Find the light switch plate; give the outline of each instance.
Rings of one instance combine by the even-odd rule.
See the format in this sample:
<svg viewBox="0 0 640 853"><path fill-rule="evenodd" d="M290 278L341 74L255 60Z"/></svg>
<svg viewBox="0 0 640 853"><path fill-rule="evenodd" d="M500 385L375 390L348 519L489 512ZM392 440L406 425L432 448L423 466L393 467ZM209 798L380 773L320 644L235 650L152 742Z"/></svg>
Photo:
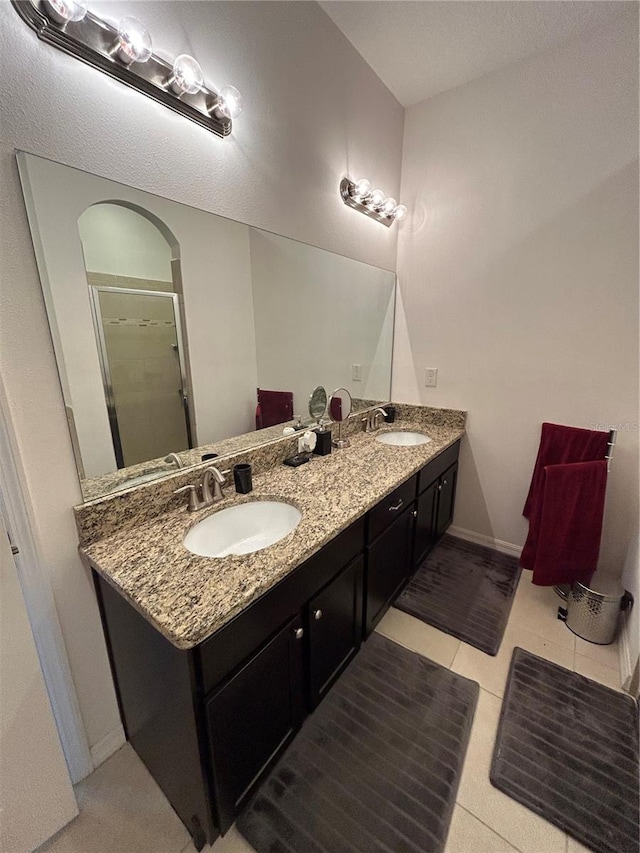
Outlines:
<svg viewBox="0 0 640 853"><path fill-rule="evenodd" d="M362 364L352 364L352 381L362 381Z"/></svg>
<svg viewBox="0 0 640 853"><path fill-rule="evenodd" d="M425 378L424 383L426 387L437 387L437 368L425 368Z"/></svg>

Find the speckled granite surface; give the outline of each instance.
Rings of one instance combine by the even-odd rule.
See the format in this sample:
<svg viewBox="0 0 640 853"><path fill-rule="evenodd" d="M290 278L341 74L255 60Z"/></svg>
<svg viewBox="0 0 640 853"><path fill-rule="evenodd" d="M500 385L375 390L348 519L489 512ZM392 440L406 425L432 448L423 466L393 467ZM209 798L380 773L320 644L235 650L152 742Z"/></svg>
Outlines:
<svg viewBox="0 0 640 853"><path fill-rule="evenodd" d="M258 473L254 457L254 491L248 496L236 495L231 485L224 500L211 507L195 513L187 513L185 495L163 512L166 496L154 499L157 516L138 514L135 526L128 525L127 506L118 506L117 495L98 510L94 501L92 521L85 518L85 544L80 553L178 648L190 648L207 638L418 470L464 434L464 413L418 410L411 406L407 416L380 431L424 429L433 441L417 447L397 447L380 444L371 433L353 432L351 446L324 457L313 457L310 463L294 469L278 464L277 451L288 442L273 444L272 468L263 460L262 473ZM291 502L302 511L302 519L297 528L280 542L254 554L216 559L193 555L181 544L187 529L212 513L244 501L269 498ZM184 480L194 482L194 470L160 483L134 490L147 493L146 502L152 501L152 492L176 488ZM76 511L85 513L90 505L82 505ZM111 533L103 538L95 538L106 530ZM446 424L435 424L433 420L445 420ZM98 518L107 512L109 519Z"/></svg>
<svg viewBox="0 0 640 853"><path fill-rule="evenodd" d="M88 502L127 489L143 484L134 480L144 477L148 483L168 476L177 471L174 464L165 463L162 457L125 468L97 477L81 479L80 484L84 500ZM214 442L188 450L181 451L177 454L181 460L184 468L202 465L202 454L215 453L219 457L226 457L236 455L275 441L282 439L284 428L298 422L296 418L287 422ZM374 406L380 405L380 401L353 399L354 414ZM312 422L309 417L302 417L302 421L306 426Z"/></svg>

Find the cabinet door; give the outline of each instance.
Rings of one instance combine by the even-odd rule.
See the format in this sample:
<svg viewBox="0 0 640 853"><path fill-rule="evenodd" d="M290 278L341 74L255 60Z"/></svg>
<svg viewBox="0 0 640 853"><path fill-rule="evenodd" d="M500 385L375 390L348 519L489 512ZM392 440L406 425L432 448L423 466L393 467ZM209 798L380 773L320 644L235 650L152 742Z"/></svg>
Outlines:
<svg viewBox="0 0 640 853"><path fill-rule="evenodd" d="M435 538L436 506L439 483L437 479L419 496L417 507L414 547L414 567L419 566L432 546Z"/></svg>
<svg viewBox="0 0 640 853"><path fill-rule="evenodd" d="M368 548L366 576L366 601L365 632L367 637L382 617L388 606L409 575L413 526L413 504Z"/></svg>
<svg viewBox="0 0 640 853"><path fill-rule="evenodd" d="M346 568L311 601L308 607L310 671L309 683L310 689L310 702L312 709L317 705L338 675L356 653L360 645L362 633L362 580L364 561L362 556Z"/></svg>
<svg viewBox="0 0 640 853"><path fill-rule="evenodd" d="M451 523L453 519L458 464L456 462L441 476L438 488L438 500L436 520L436 535L439 537L444 533Z"/></svg>
<svg viewBox="0 0 640 853"><path fill-rule="evenodd" d="M302 714L302 626L300 616L295 616L227 682L206 701L206 713L211 753L219 830L223 833L229 828L259 779L289 744L301 724Z"/></svg>

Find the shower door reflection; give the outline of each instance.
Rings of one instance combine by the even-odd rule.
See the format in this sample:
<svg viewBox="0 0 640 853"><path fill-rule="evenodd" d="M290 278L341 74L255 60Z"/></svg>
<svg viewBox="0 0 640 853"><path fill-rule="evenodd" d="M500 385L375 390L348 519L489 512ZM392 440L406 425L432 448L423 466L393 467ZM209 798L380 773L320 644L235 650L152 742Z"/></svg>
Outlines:
<svg viewBox="0 0 640 853"><path fill-rule="evenodd" d="M91 286L90 290L95 328L114 449L118 468L126 467L191 448L192 444L186 393L185 363L178 307L178 295L174 293L114 287Z"/></svg>

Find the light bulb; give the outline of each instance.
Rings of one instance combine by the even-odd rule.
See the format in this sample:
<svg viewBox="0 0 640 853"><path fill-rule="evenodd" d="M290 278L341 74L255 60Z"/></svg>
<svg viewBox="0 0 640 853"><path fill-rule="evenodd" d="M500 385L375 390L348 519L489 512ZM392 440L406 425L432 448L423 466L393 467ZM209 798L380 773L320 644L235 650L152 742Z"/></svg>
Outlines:
<svg viewBox="0 0 640 853"><path fill-rule="evenodd" d="M397 220L401 220L405 218L407 213L407 207L402 204L398 204L393 211L393 217Z"/></svg>
<svg viewBox="0 0 640 853"><path fill-rule="evenodd" d="M134 17L125 17L118 23L117 56L124 63L128 65L134 62L144 63L150 58L152 51L152 41L149 33L142 23Z"/></svg>
<svg viewBox="0 0 640 853"><path fill-rule="evenodd" d="M367 204L375 208L380 207L383 203L385 199L385 194L379 189L374 189L367 200Z"/></svg>
<svg viewBox="0 0 640 853"><path fill-rule="evenodd" d="M367 197L371 191L371 184L369 180L365 179L359 179L355 184L352 193L353 196L360 199L363 199Z"/></svg>
<svg viewBox="0 0 640 853"><path fill-rule="evenodd" d="M184 93L190 94L194 94L200 90L204 81L203 72L198 62L192 56L185 54L181 54L175 60L173 66L173 74L169 81L172 89L175 93L180 95Z"/></svg>
<svg viewBox="0 0 640 853"><path fill-rule="evenodd" d="M391 197L387 197L384 201L381 207L381 212L388 216L392 214L397 204L396 200Z"/></svg>
<svg viewBox="0 0 640 853"><path fill-rule="evenodd" d="M80 21L84 18L87 12L86 2L83 0L45 0L45 7L49 16L58 23L63 24Z"/></svg>
<svg viewBox="0 0 640 853"><path fill-rule="evenodd" d="M234 86L228 85L222 88L219 93L217 102L214 110L219 117L235 119L241 112L243 107L243 100L239 91Z"/></svg>

